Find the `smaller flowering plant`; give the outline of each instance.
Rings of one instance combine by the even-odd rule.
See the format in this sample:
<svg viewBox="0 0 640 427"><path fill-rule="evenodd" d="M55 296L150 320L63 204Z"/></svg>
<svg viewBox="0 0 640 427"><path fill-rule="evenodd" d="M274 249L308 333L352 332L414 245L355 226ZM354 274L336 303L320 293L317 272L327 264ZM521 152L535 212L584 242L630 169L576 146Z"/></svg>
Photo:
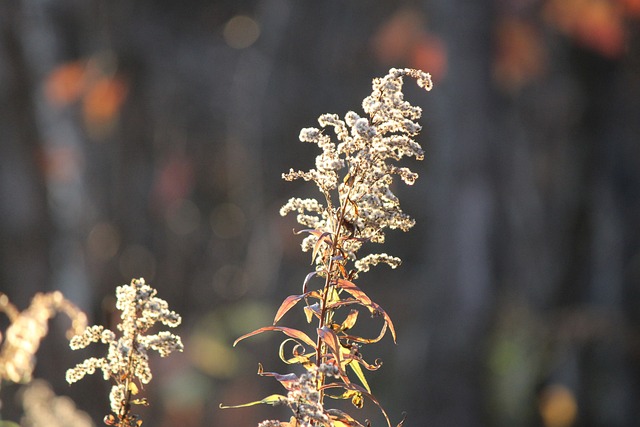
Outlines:
<svg viewBox="0 0 640 427"><path fill-rule="evenodd" d="M131 413L131 404L147 405L145 398L133 398L144 384L148 384L152 378L149 362L148 350L156 350L163 358L175 351L183 351L183 345L180 337L167 331L162 331L155 334L146 334L157 322L170 327L177 327L181 322L181 316L170 310L166 301L155 296L158 292L141 278L132 280L131 284L116 287L116 308L121 311L121 321L117 326L120 336L114 332L99 325L89 326L82 333L71 338L70 347L74 350L82 349L95 342L99 341L108 345L107 357L90 357L66 372L66 381L71 384L100 369L105 379L113 381L110 397L111 413L105 417L105 424L121 427L141 426L142 422L137 415Z"/></svg>

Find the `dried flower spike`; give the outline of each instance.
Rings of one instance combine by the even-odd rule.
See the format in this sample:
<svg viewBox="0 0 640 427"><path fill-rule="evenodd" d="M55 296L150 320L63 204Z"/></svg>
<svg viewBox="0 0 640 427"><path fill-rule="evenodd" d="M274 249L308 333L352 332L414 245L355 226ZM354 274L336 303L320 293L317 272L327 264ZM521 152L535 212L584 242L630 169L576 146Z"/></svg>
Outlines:
<svg viewBox="0 0 640 427"><path fill-rule="evenodd" d="M421 115L421 109L406 102L402 90L404 77L414 78L420 87L430 91L432 84L429 74L414 69L391 69L385 77L373 80L372 93L363 100L364 118L351 110L341 120L336 114L324 114L317 119L322 128L333 127L336 141L324 129L306 128L300 132L300 141L317 144L322 151L316 158L315 167L307 172L291 170L282 177L288 181L300 179L314 182L322 195L323 200L292 198L279 210L282 216L295 212L307 235L302 242L302 250L310 252L315 268L304 280L301 294L288 296L282 303L275 316L273 325L264 327L240 337L236 342L267 331L283 332L287 337L280 346L280 358L287 364L300 364L305 370L303 374L263 372L261 365L258 375L275 377L287 391L286 395L272 395L259 401L230 407L241 407L257 404L286 404L294 414L288 422L269 420L260 423L264 427L280 426L287 427L335 426L364 427L361 423L343 411L325 408L324 396L351 401L356 408L362 408L366 399L377 405L390 427L389 418L372 393L364 372L376 370L381 366L381 361L367 362L360 352L362 346L380 341L389 329L395 342L395 329L388 314L354 283L359 274L380 263L396 268L401 262L399 258L383 253L376 253L360 256L359 252L366 243L383 243L386 229L410 230L415 221L403 212L391 186L396 176L407 185L413 185L418 175L406 167L395 164L404 157L424 158L423 150L414 138L422 129L416 121ZM279 321L296 305L303 302L306 321L316 323L314 338L301 330L277 325ZM381 329L376 337L361 337L352 332L361 310L382 320Z"/></svg>
<svg viewBox="0 0 640 427"><path fill-rule="evenodd" d="M148 350L156 350L163 358L175 351L183 351L183 345L179 336L163 330L155 334L147 335L148 331L157 323L176 328L181 322L181 317L169 309L166 301L156 297L157 291L140 278L132 280L131 284L116 287L116 308L121 311L121 320L117 327L120 337L114 332L99 325L87 327L82 333L71 338L70 347L75 350L84 348L92 343L100 341L108 346L107 356L99 358L90 357L66 372L66 380L71 384L100 369L105 380L111 380L113 384L110 394L111 413L105 417L105 424L122 427L139 426L142 422L137 415L131 413L131 404L147 404L146 399L135 398L143 384L148 384L152 378L149 362Z"/></svg>

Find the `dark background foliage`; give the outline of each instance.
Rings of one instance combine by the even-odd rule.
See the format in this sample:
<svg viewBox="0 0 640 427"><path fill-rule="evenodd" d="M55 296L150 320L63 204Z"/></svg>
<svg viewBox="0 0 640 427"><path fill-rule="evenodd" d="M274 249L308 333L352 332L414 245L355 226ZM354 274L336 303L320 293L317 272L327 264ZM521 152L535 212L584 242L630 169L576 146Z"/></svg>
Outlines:
<svg viewBox="0 0 640 427"><path fill-rule="evenodd" d="M401 257L405 265L392 272L383 267L362 277L360 286L392 316L400 337L397 347L388 339L366 350L368 358L383 358L384 368L370 376L371 388L396 422L406 410L408 426L634 426L640 416L640 221L640 2L633 0L436 0L391 2L262 0L248 1L197 1L5 0L0 8L0 288L22 309L35 292L58 289L87 312L94 323L110 322L115 287L143 275L184 319L185 354L154 362L155 378L145 391L153 406L141 410L148 425L213 426L248 425L287 414L278 409L219 410L218 404L254 401L279 390L272 380L255 376L258 360L269 370L286 371L277 359L278 336L264 336L231 349L235 337L270 322L281 299L299 290L310 260L300 252L293 218L279 218L278 207L290 196L314 195L312 185L281 182L281 171L311 168L317 150L296 140L300 127L313 126L320 113L354 111L369 92L371 78L384 75L389 67L419 67L434 74L435 89L426 95L407 81L407 98L424 108L422 143L427 161L411 165L422 176L414 188L399 189L404 208L419 221L413 232L392 234L384 250ZM91 414L97 425L108 409L108 385L97 376L68 388L63 371L88 355L71 353L63 343L64 318L59 318L39 353L37 373ZM3 417L18 419L17 386L2 386ZM301 326L302 318L289 313L283 322ZM375 409L363 412L379 426Z"/></svg>

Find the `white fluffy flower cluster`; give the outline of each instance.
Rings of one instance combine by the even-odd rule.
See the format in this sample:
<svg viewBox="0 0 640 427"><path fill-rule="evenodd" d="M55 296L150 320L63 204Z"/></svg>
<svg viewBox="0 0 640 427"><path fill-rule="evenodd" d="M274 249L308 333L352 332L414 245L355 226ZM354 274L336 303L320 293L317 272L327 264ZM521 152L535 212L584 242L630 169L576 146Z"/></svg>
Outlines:
<svg viewBox="0 0 640 427"><path fill-rule="evenodd" d="M296 421L300 427L310 427L320 425L331 425L329 417L325 412L320 397L320 393L317 389L318 374L319 372L318 368L314 366L311 370L301 374L298 378L292 385L287 396L287 403L295 415Z"/></svg>
<svg viewBox="0 0 640 427"><path fill-rule="evenodd" d="M125 381L137 380L143 384L150 383L152 376L149 366L148 350L156 350L163 358L174 351L183 351L183 345L179 336L163 330L155 334L146 335L147 331L158 322L170 327L176 327L181 323L181 317L173 311L169 310L167 302L157 297L157 291L149 285L142 278L132 280L131 284L118 287L116 291L117 300L116 306L121 312L121 321L116 328L122 333L120 337L110 330L98 325L87 327L82 334L74 336L70 341L70 347L75 350L85 348L90 344L99 341L109 346L107 356L99 358L91 357L78 364L73 368L66 370L66 382L73 383L94 372L98 369L102 370L105 380L112 378L115 382L110 394L111 408L116 414L120 411L126 390Z"/></svg>
<svg viewBox="0 0 640 427"><path fill-rule="evenodd" d="M346 241L343 248L350 257L354 259L364 240L383 244L385 228L406 230L412 227L415 221L401 210L398 198L390 188L396 175L407 185L412 185L419 176L407 167L399 167L394 163L405 157L414 157L419 160L424 159L424 152L414 138L422 128L416 121L421 115L421 109L404 100L403 87L403 77L407 76L415 79L420 87L430 91L432 86L430 74L412 69L391 69L387 75L373 80L371 95L365 98L362 105L367 117L363 117L350 110L342 120L336 114L325 114L319 117L318 122L322 128L332 127L338 143L318 128L304 128L300 133L300 141L317 144L323 151L316 157L316 168L305 172L291 170L283 175L283 179L290 181L297 179L315 182L327 202L325 206L313 199L292 198L280 210L281 215L296 211L298 223L316 230L342 236L348 235L359 238ZM303 242L303 251L314 247L318 235L310 235ZM397 264L395 257L378 257L377 262L391 261L392 266ZM360 263L366 269L375 262Z"/></svg>

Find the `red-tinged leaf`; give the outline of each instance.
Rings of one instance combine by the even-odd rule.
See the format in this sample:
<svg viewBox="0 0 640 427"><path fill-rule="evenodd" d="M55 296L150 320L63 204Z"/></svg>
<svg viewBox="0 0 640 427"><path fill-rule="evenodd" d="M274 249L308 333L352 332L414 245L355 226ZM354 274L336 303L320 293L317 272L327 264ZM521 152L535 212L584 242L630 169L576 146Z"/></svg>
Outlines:
<svg viewBox="0 0 640 427"><path fill-rule="evenodd" d="M317 329L318 335L325 344L327 344L332 351L336 356L340 355L341 351L340 351L342 347L337 336L334 331L329 328L325 326L324 328Z"/></svg>
<svg viewBox="0 0 640 427"><path fill-rule="evenodd" d="M259 364L258 375L263 376L273 377L283 385L286 390L292 390L292 385L298 381L298 377L293 373L285 374L281 374L273 372L264 372L261 364Z"/></svg>
<svg viewBox="0 0 640 427"><path fill-rule="evenodd" d="M275 316L273 323L275 325L282 317L285 314L300 300L306 297L304 293L303 295L291 295L286 298L281 305L278 310Z"/></svg>
<svg viewBox="0 0 640 427"><path fill-rule="evenodd" d="M254 331L244 335L239 338L234 342L233 346L237 345L237 343L249 337L268 331L279 331L292 338L300 340L306 344L311 346L315 346L314 341L309 338L304 332L292 328L277 326L266 326Z"/></svg>
<svg viewBox="0 0 640 427"><path fill-rule="evenodd" d="M308 286L307 288L308 283L311 279L317 275L317 272L315 271L308 273L304 280L303 285L303 292L305 295L308 291L307 292Z"/></svg>
<svg viewBox="0 0 640 427"><path fill-rule="evenodd" d="M342 353L349 353L348 349L342 347L338 338L334 331L329 328L325 326L325 327L318 329L317 330L318 335L323 342L330 348L336 363L342 373Z"/></svg>
<svg viewBox="0 0 640 427"><path fill-rule="evenodd" d="M322 232L318 230L314 229L303 229L298 231L294 230L294 234L298 235L304 233L306 233L314 235L318 237L322 234Z"/></svg>
<svg viewBox="0 0 640 427"><path fill-rule="evenodd" d="M352 335L344 334L342 338L355 342L365 344L370 344L378 342L383 338L386 332L387 328L387 323L385 320L381 329L377 337L373 338L368 338L360 337Z"/></svg>
<svg viewBox="0 0 640 427"><path fill-rule="evenodd" d="M353 282L343 279L337 279L337 286L341 289L343 289L350 293L351 295L364 304L368 305L372 304L372 300L366 295L366 293L359 289Z"/></svg>
<svg viewBox="0 0 640 427"><path fill-rule="evenodd" d="M395 344L396 341L396 334L394 326L389 316L379 305L375 303L361 290L352 282L344 279L337 279L337 286L341 289L343 289L350 294L362 305L368 308L372 315L377 316L381 316L383 317L391 332Z"/></svg>
<svg viewBox="0 0 640 427"><path fill-rule="evenodd" d="M312 254L312 263L316 260L316 256L323 243L325 243L330 246L331 246L332 242L330 237L328 237L332 234L328 232L324 232L318 237L317 241L314 246L314 248Z"/></svg>
<svg viewBox="0 0 640 427"><path fill-rule="evenodd" d="M294 234L298 235L304 233L306 233L311 234L315 236L319 239L323 238L323 235L327 234L326 235L330 236L333 234L329 232L323 232L319 230L315 229L302 229L304 230L296 231L294 229ZM330 237L326 237L329 241L330 243Z"/></svg>
<svg viewBox="0 0 640 427"><path fill-rule="evenodd" d="M342 277L348 277L348 274L343 264L339 263L341 264L338 264L339 269L341 273Z"/></svg>
<svg viewBox="0 0 640 427"><path fill-rule="evenodd" d="M274 406L286 402L287 398L285 396L277 394L272 395L268 396L261 400L238 405L224 405L220 404L219 407L221 409L229 409L242 408L256 405L261 404L268 404Z"/></svg>

